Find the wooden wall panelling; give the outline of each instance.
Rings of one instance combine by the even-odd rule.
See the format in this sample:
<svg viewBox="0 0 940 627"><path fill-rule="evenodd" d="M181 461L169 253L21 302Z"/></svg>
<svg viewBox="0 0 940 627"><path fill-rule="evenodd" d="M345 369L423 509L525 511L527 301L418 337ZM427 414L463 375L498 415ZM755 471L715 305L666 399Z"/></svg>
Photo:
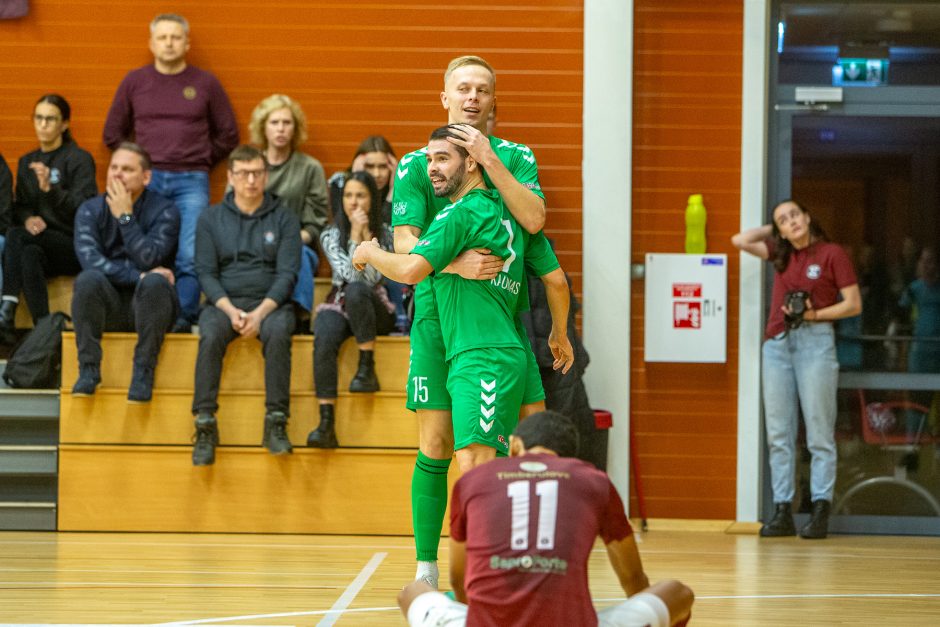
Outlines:
<svg viewBox="0 0 940 627"><path fill-rule="evenodd" d="M703 193L708 213L708 252L729 254L728 363L719 365L645 363L643 359L643 283L635 281L631 304L631 422L641 467L648 517L735 518L737 345L736 316L738 258L728 242L739 224L742 5L737 0L719 0L706 5L688 0L665 3L637 0L634 6L633 197L633 262L642 263L647 252L682 252L684 248L684 211L688 194Z"/></svg>

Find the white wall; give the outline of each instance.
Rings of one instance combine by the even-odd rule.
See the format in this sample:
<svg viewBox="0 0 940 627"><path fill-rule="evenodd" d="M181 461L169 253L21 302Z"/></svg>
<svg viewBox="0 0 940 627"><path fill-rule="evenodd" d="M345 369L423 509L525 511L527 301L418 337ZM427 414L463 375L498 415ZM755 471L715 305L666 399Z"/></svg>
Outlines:
<svg viewBox="0 0 940 627"><path fill-rule="evenodd" d="M739 290L738 433L736 519L743 522L756 522L759 516L762 461L760 410L760 363L762 293L762 262L753 256L741 254ZM763 223L766 184L770 37L770 0L744 0L743 78L742 87L741 230Z"/></svg>
<svg viewBox="0 0 940 627"><path fill-rule="evenodd" d="M584 0L584 104L582 180L584 185L583 206L583 318L584 342L591 356L591 364L586 373L585 381L592 406L611 410L615 419L609 435L608 473L627 504L629 494L630 285L631 225L633 0Z"/></svg>

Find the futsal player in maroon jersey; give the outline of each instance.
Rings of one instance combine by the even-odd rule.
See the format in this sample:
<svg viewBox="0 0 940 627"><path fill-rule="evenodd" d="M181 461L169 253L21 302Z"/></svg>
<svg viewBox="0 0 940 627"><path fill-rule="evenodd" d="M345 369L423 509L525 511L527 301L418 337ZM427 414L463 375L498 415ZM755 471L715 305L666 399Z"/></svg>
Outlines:
<svg viewBox="0 0 940 627"><path fill-rule="evenodd" d="M456 600L452 600L421 581L413 582L399 594L399 604L412 626L602 625L663 627L687 623L693 599L692 591L678 581L665 581L650 587L622 501L607 475L577 458L577 432L567 416L546 410L521 421L510 439L510 457L497 459L466 472L454 487L451 503L450 577ZM589 594L587 564L597 536L603 539L611 564L629 600L597 612Z"/></svg>

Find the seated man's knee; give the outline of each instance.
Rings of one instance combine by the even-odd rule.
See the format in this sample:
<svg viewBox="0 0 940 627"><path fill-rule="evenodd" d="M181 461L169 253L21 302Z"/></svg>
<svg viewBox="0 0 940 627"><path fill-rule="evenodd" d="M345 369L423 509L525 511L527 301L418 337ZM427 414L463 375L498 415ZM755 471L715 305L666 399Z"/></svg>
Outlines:
<svg viewBox="0 0 940 627"><path fill-rule="evenodd" d="M73 286L73 298L82 298L99 292L100 288L109 283L108 279L102 272L92 269L81 271L76 277Z"/></svg>
<svg viewBox="0 0 940 627"><path fill-rule="evenodd" d="M219 309L213 306L210 306L203 309L198 319L200 346L204 342L212 344L217 343L225 343L226 327L231 327L231 322L228 317Z"/></svg>
<svg viewBox="0 0 940 627"><path fill-rule="evenodd" d="M164 290L170 286L170 284L166 277L156 272L149 272L139 281L137 290L150 290L159 289Z"/></svg>
<svg viewBox="0 0 940 627"><path fill-rule="evenodd" d="M261 339L264 343L274 342L281 343L290 343L292 334L295 328L296 320L291 307L281 307L272 312L262 321L259 334Z"/></svg>

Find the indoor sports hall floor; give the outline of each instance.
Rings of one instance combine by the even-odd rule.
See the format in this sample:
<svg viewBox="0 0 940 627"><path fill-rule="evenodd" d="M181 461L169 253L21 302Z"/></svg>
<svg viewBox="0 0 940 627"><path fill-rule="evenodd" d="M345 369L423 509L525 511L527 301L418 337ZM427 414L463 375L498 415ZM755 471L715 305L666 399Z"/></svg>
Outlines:
<svg viewBox="0 0 940 627"><path fill-rule="evenodd" d="M404 625L395 603L396 591L414 575L412 539L395 537L61 533L5 532L0 533L0 624L16 624L326 625ZM716 527L692 530L656 530L655 520L651 531L637 536L649 579L678 578L692 587L696 595L692 626L940 625L940 538L867 536L831 536L828 540L813 542L792 538L761 541L756 535L728 535ZM602 546L597 546L591 562L591 591L599 608L622 598Z"/></svg>

